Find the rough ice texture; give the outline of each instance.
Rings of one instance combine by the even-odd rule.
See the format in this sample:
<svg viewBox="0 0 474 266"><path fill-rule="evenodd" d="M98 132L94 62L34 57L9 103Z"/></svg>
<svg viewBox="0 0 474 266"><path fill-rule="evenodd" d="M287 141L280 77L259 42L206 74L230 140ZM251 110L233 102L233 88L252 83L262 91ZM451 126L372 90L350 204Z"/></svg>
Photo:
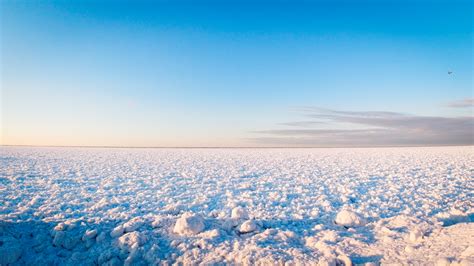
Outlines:
<svg viewBox="0 0 474 266"><path fill-rule="evenodd" d="M9 235L4 235L0 236L0 265L4 265L11 264L15 262L20 258L22 251L20 244L20 242L15 238Z"/></svg>
<svg viewBox="0 0 474 266"><path fill-rule="evenodd" d="M109 149L0 147L0 264L55 265L116 265L216 263L233 264L318 264L323 265L350 264L474 265L474 228L473 224L474 158L473 147L332 149Z"/></svg>

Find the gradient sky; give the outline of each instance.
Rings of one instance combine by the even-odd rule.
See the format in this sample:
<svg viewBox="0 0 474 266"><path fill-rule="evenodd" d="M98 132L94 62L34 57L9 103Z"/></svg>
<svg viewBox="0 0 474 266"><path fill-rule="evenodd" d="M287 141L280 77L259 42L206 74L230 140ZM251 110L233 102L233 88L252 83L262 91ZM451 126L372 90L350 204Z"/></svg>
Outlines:
<svg viewBox="0 0 474 266"><path fill-rule="evenodd" d="M21 1L1 0L1 140L4 145L158 146L346 146L447 145L473 144L473 1L286 1L214 1L188 2L182 1Z"/></svg>

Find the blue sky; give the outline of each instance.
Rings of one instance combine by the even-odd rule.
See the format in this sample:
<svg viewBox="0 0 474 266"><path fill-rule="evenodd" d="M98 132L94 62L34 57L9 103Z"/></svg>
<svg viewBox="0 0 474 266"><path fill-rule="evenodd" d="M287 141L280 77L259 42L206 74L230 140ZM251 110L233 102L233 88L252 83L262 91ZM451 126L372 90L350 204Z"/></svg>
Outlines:
<svg viewBox="0 0 474 266"><path fill-rule="evenodd" d="M383 1L197 1L1 1L2 143L12 145L161 146L346 146L447 145L472 144L473 53L472 39L472 1Z"/></svg>

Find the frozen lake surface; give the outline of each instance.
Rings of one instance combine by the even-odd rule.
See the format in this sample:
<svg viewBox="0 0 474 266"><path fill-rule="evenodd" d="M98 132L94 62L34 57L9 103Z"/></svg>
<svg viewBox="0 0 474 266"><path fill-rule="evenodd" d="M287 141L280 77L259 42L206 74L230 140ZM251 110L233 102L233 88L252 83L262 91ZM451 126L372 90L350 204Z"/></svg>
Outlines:
<svg viewBox="0 0 474 266"><path fill-rule="evenodd" d="M473 223L474 171L474 147L323 149L134 149L1 147L0 162L0 264L57 265L132 265L190 263L225 264L297 264L318 265L355 264L474 265L474 227Z"/></svg>

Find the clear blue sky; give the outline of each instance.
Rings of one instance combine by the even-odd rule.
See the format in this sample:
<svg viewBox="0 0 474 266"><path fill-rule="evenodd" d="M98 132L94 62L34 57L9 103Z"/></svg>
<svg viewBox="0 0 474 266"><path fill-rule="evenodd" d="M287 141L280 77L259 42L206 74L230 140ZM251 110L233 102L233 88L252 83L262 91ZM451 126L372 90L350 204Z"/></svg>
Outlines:
<svg viewBox="0 0 474 266"><path fill-rule="evenodd" d="M277 2L263 1L203 1L193 4L189 1L1 1L2 144L133 146L332 146L472 144L473 52L473 13L472 1L295 1ZM394 137L405 132L411 136ZM378 140L367 142L366 137Z"/></svg>

